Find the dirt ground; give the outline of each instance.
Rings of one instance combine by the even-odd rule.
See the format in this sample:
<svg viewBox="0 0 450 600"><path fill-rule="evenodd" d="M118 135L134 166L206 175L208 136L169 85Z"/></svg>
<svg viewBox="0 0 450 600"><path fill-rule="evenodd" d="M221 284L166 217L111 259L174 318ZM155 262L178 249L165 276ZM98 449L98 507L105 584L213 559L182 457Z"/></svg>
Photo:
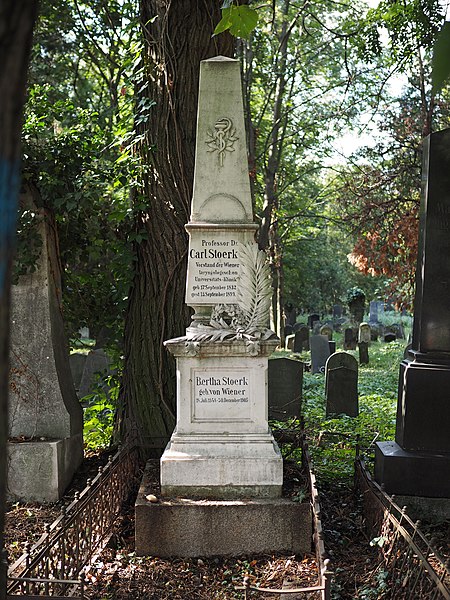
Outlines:
<svg viewBox="0 0 450 600"><path fill-rule="evenodd" d="M244 591L235 588L243 585L244 576L254 585L280 590L287 582L298 587L317 585L317 566L314 554L299 556L276 555L166 560L155 557L137 557L134 551L134 518L133 499L124 507L108 545L87 574L87 592L91 600L235 600L244 598ZM319 489L326 548L330 559L330 568L333 573L332 600L384 598L380 576L383 571L379 555L365 533L360 498L353 490L343 485L333 484ZM92 476L108 456L87 457L66 496L60 503L44 506L20 503L10 504L7 514L6 541L11 565L23 552L27 541L32 543L38 539L46 523L51 523L59 514L62 504L70 501L76 489L82 489L88 477ZM429 526L429 532L440 552L450 559L450 521L438 527ZM297 595L263 594L259 592L248 592L248 599L273 600L283 598L307 598ZM286 493L298 493L294 485Z"/></svg>

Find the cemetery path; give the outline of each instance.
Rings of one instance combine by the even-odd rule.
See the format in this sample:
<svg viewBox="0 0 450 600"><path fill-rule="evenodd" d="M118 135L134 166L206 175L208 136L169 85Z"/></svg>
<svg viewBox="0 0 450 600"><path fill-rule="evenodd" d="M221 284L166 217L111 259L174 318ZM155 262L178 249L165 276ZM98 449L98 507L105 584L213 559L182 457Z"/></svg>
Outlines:
<svg viewBox="0 0 450 600"><path fill-rule="evenodd" d="M134 553L134 498L123 510L114 533L107 547L88 575L88 593L91 600L206 600L242 600L242 592L234 590L235 586L242 584L243 576L248 572L253 582L263 586L280 588L285 580L292 580L298 585L307 586L316 584L316 563L313 555L297 556L260 556L205 559L165 560L154 557L140 558ZM331 600L387 598L384 592L384 572L375 548L365 534L360 498L347 486L338 482L320 486L319 490L326 547L331 559L334 576ZM21 555L26 541L34 542L41 534L45 523L50 523L58 517L62 503L70 501L75 491L83 488L88 477L92 477L109 456L105 454L86 458L65 499L56 504L44 506L17 503L8 507L6 536L10 563ZM430 527L430 531L443 555L449 558L450 522L439 527ZM253 593L252 598L264 600L278 600L281 596Z"/></svg>

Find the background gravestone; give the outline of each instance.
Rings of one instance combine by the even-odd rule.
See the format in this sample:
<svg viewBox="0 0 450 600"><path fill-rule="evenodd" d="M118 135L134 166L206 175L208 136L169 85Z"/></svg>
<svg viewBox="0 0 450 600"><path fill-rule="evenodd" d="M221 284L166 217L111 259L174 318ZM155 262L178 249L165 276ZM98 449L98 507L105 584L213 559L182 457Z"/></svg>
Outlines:
<svg viewBox="0 0 450 600"><path fill-rule="evenodd" d="M102 348L97 348L89 352L87 356L79 388L79 397L81 398L92 393L99 382L102 376L106 376L112 374L110 367L111 362L110 359L106 353ZM102 384L103 389L106 389Z"/></svg>
<svg viewBox="0 0 450 600"><path fill-rule="evenodd" d="M328 325L329 324L325 324L321 326L320 331L320 335L328 336L327 337L330 342L333 338L333 330L332 326Z"/></svg>
<svg viewBox="0 0 450 600"><path fill-rule="evenodd" d="M269 419L281 420L285 420L289 418L298 418L301 413L302 390L303 380L304 362L286 358L280 358L278 359L270 359L268 363L268 407Z"/></svg>
<svg viewBox="0 0 450 600"><path fill-rule="evenodd" d="M344 331L344 350L355 350L357 346L357 339L358 335L357 330L351 327L347 327Z"/></svg>
<svg viewBox="0 0 450 600"><path fill-rule="evenodd" d="M42 240L41 252L35 272L21 277L17 285L12 286L11 358L9 436L12 441L8 447L8 488L11 499L43 501L55 501L60 498L83 458L82 421L82 409L77 398L70 369L68 344L64 332L61 307L61 283L55 235L56 228L49 214L34 207L33 211L39 214L38 230ZM29 441L14 444L14 439L20 437ZM27 197L23 202L31 204L31 199Z"/></svg>
<svg viewBox="0 0 450 600"><path fill-rule="evenodd" d="M75 389L78 395L87 357L87 355L83 353L72 353L69 357L69 362Z"/></svg>
<svg viewBox="0 0 450 600"><path fill-rule="evenodd" d="M310 333L309 329L306 325L302 324L295 333L294 344L294 352L299 353L303 351L310 351Z"/></svg>
<svg viewBox="0 0 450 600"><path fill-rule="evenodd" d="M327 336L318 335L314 335L310 337L311 357L311 369L313 374L315 373L324 372L326 362L330 354L329 342Z"/></svg>
<svg viewBox="0 0 450 600"><path fill-rule="evenodd" d="M357 388L358 378L358 364L355 358L351 355L345 352L337 352L329 357L327 361L325 370L326 416L341 414L345 414L351 417L355 417L359 415L358 402L358 392Z"/></svg>
<svg viewBox="0 0 450 600"><path fill-rule="evenodd" d="M314 325L315 322L320 320L320 315L316 313L313 313L308 316L307 323L310 329L313 329Z"/></svg>
<svg viewBox="0 0 450 600"><path fill-rule="evenodd" d="M333 319L338 319L342 317L342 313L343 309L342 305L338 304L334 304L336 305L333 305L332 310Z"/></svg>

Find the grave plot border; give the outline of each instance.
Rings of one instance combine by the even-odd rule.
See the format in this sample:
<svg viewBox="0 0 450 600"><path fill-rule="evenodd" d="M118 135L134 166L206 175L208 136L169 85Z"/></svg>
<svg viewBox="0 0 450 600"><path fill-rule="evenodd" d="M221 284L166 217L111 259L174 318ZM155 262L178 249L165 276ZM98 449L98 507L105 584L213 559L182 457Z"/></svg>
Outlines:
<svg viewBox="0 0 450 600"><path fill-rule="evenodd" d="M292 441L299 440L302 451L302 465L308 474L307 478L312 511L313 529L313 538L317 564L318 566L318 583L316 586L304 587L292 587L280 589L257 587L259 586L252 585L248 577L244 578L243 586L235 586L235 590L244 590L244 600L250 600L252 591L258 592L262 594L280 594L280 598L285 594L298 594L302 593L304 598L309 598L312 600L330 600L331 596L331 583L332 573L330 570L330 561L327 557L325 548L321 518L321 511L315 475L311 467L312 463L304 433L303 425L301 430L295 429L290 430L286 429L282 430L283 434L289 437L289 433L293 434L291 437Z"/></svg>
<svg viewBox="0 0 450 600"><path fill-rule="evenodd" d="M396 504L394 496L389 496L372 478L364 463L358 447L355 462L355 487L362 493L366 525L373 540L378 537L383 566L389 573L389 597L398 600L409 600L414 597L423 600L450 600L450 567L432 546L430 542L419 529L420 521L413 522L406 513L406 507L401 508Z"/></svg>
<svg viewBox="0 0 450 600"><path fill-rule="evenodd" d="M140 467L138 448L123 447L116 452L110 459L105 467L100 467L95 478L87 481L87 485L81 493L76 492L74 500L66 507L62 507L61 514L51 525L47 525L43 534L34 545L28 544L25 553L14 562L8 570L7 599L12 600L17 597L32 599L67 597L84 600L84 575L89 564L103 549L111 536L114 524L122 508L139 479Z"/></svg>

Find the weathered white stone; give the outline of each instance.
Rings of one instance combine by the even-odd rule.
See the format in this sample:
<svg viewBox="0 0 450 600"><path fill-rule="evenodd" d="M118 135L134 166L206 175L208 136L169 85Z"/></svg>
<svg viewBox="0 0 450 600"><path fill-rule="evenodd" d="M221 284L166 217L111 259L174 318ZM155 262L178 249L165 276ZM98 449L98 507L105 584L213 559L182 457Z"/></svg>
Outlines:
<svg viewBox="0 0 450 600"><path fill-rule="evenodd" d="M282 458L268 426L267 415L267 384L268 356L276 347L278 340L262 342L262 352L257 356L248 356L244 341L235 341L207 344L200 347L199 355L192 357L186 355L185 343L184 338L167 342L166 346L177 358L177 427L161 460L161 479L162 493L167 496L185 494L192 496L217 497L238 497L243 496L276 497L281 495L282 477Z"/></svg>
<svg viewBox="0 0 450 600"><path fill-rule="evenodd" d="M193 196L191 211L191 222L233 223L253 223L253 215L248 172L248 165L241 82L239 61L219 56L201 62L200 70L199 99L197 124L196 155Z"/></svg>
<svg viewBox="0 0 450 600"><path fill-rule="evenodd" d="M42 210L38 227L42 240L42 247L36 271L20 278L18 285L12 286L9 434L10 438L24 438L28 440L38 440L37 445L11 444L9 451L8 474L8 484L14 495L26 500L57 500L64 491L64 487L69 483L83 456L82 423L82 409L76 395L69 363L69 353L64 331L61 304L61 285L55 228L51 221L51 215ZM25 203L32 203L29 196L22 199ZM26 490L31 490L29 498Z"/></svg>

